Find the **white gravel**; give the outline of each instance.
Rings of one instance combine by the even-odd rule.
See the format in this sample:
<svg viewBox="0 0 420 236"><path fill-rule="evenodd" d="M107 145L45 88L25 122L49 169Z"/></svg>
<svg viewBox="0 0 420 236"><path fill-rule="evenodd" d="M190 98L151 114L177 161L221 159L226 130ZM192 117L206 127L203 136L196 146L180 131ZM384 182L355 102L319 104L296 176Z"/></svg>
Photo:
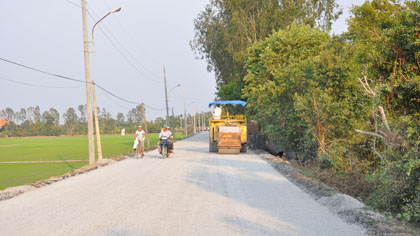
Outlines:
<svg viewBox="0 0 420 236"><path fill-rule="evenodd" d="M208 152L208 133L203 133L176 143L174 158L162 160L156 151L148 152L143 160L130 159L38 189L28 192L8 200L0 201L0 235L128 235L132 236L155 235L317 235L327 235L352 236L365 234L365 230L360 226L347 224L290 182L264 161L252 154L232 155L220 155Z"/></svg>

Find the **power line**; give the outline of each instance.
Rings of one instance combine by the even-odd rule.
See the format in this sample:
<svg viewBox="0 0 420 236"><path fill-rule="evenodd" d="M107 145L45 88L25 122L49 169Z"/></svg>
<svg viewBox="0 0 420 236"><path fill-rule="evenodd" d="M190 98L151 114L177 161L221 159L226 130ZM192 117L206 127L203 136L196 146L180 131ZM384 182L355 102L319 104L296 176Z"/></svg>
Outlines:
<svg viewBox="0 0 420 236"><path fill-rule="evenodd" d="M114 39L125 52L139 65L146 71L150 73L152 75L156 77L160 77L155 74L155 73L150 70L138 60L134 57L132 53L126 48L114 34L111 29L110 31L109 29L105 23L102 23L102 25L106 30ZM121 22L120 24L117 16L115 19L121 26ZM92 9L91 9L94 14L95 15L97 16L96 12ZM160 80L157 81L160 82ZM122 26L121 27L122 29Z"/></svg>
<svg viewBox="0 0 420 236"><path fill-rule="evenodd" d="M134 38L131 33L127 30L125 28L121 22L118 17L114 19L116 20L116 21L127 36L129 36L129 37L133 44L134 43L137 48L141 48L142 50L146 51ZM148 55L148 58L152 60L154 63L159 64L158 60L151 55ZM111 6L104 0L103 2L106 6L107 8L111 8ZM161 76L156 76L157 75L152 72L152 71L148 71L155 75L156 77L160 77ZM146 70L148 69L146 68L145 68Z"/></svg>
<svg viewBox="0 0 420 236"><path fill-rule="evenodd" d="M74 6L79 8L83 8L81 6L69 0L65 0L65 1Z"/></svg>
<svg viewBox="0 0 420 236"><path fill-rule="evenodd" d="M129 103L137 105L140 103L132 101L131 101L123 98L111 92L106 89L95 83L94 83L96 86L105 92L114 97L118 99L126 102ZM162 111L165 109L158 109L150 106L144 105L150 109L157 111Z"/></svg>
<svg viewBox="0 0 420 236"><path fill-rule="evenodd" d="M129 110L130 109L132 108L128 108L128 107L121 104L115 101L114 100L109 94L101 90L100 90L108 99L109 100L120 107L122 107Z"/></svg>
<svg viewBox="0 0 420 236"><path fill-rule="evenodd" d="M80 86L48 86L35 84L19 81L8 79L0 77L0 81L1 80L7 81L19 84L27 85L36 87L49 88L78 88L82 87L82 85Z"/></svg>
<svg viewBox="0 0 420 236"><path fill-rule="evenodd" d="M28 66L15 62L2 58L0 58L0 60L22 67L38 72L49 75L61 78L63 79L77 82L86 83L86 81L75 79L60 75L56 74L55 74L38 69Z"/></svg>
<svg viewBox="0 0 420 236"><path fill-rule="evenodd" d="M147 75L137 68L127 57L117 46L105 32L101 27L102 26L98 26L107 39L123 58L139 73L144 77L154 82L161 83L161 81L152 79ZM141 63L129 52L112 32L108 29L104 23L102 23L102 24L108 32L117 42L124 51L136 62L143 68L147 71L155 76L156 76L154 73L149 70ZM79 8L83 8L69 0L64 0L70 4ZM93 15L92 17L92 15L88 9L86 9L88 14L91 18L94 22L95 20ZM90 7L90 3L88 6L93 13L97 16L97 15L94 10Z"/></svg>
<svg viewBox="0 0 420 236"><path fill-rule="evenodd" d="M12 64L31 70L41 73L67 80L74 81L74 82L87 83L86 81L76 79L60 75L48 72L38 69L15 62L2 58L0 58L0 60ZM140 103L128 100L117 95L104 88L98 84L96 83L94 83L97 87L110 95L122 101L133 104L137 105ZM161 111L165 109L159 109L149 106L145 104L148 108L157 111Z"/></svg>
<svg viewBox="0 0 420 236"><path fill-rule="evenodd" d="M126 61L127 63L133 67L133 69L134 69L145 78L149 80L157 83L161 83L161 81L157 80L151 78L143 72L134 64L130 61L127 57L118 47L108 35L105 31L99 24L98 27L107 39L111 44L117 51ZM108 33L112 35L115 39L125 51L128 51L119 41L111 32L111 31L107 29ZM88 15L90 16L93 21L95 21L95 19L93 15L88 10ZM140 64L130 53L128 53L136 62ZM96 15L94 12L95 11L91 8L89 9ZM102 25L106 28L105 24L103 23Z"/></svg>

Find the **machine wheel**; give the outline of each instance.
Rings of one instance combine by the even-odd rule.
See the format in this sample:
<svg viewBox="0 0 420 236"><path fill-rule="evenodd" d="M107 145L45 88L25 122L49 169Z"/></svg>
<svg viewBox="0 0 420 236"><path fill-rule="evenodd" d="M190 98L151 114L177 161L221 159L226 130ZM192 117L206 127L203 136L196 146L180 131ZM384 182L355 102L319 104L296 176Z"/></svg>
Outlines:
<svg viewBox="0 0 420 236"><path fill-rule="evenodd" d="M213 143L209 142L209 152L217 152L218 151L217 147L217 143Z"/></svg>
<svg viewBox="0 0 420 236"><path fill-rule="evenodd" d="M245 143L246 144L242 144L241 147L240 152L242 153L246 153L247 151L247 144Z"/></svg>

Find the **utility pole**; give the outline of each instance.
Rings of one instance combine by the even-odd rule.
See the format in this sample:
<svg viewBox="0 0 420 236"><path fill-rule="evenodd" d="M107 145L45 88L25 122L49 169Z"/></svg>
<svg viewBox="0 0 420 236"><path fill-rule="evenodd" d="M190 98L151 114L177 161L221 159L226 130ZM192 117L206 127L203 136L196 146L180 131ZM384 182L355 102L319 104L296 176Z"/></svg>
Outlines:
<svg viewBox="0 0 420 236"><path fill-rule="evenodd" d="M164 79L165 93L166 109L166 125L169 126L170 126L169 123L169 113L168 102L167 89L166 74L165 67L163 68L164 74Z"/></svg>
<svg viewBox="0 0 420 236"><path fill-rule="evenodd" d="M187 119L186 108L186 99L185 90L183 87L184 92L183 90L184 94L184 129L185 137L189 136L188 135Z"/></svg>
<svg viewBox="0 0 420 236"><path fill-rule="evenodd" d="M174 113L174 107L172 107L172 117L175 118Z"/></svg>
<svg viewBox="0 0 420 236"><path fill-rule="evenodd" d="M204 111L203 116L203 120L204 128L206 131L207 125L206 118L206 114Z"/></svg>
<svg viewBox="0 0 420 236"><path fill-rule="evenodd" d="M96 100L95 85L94 81L92 81L92 85L93 101L94 107L95 125L96 131L97 147L98 157L98 161L102 160L102 151L101 144L100 131L98 119L98 114Z"/></svg>
<svg viewBox="0 0 420 236"><path fill-rule="evenodd" d="M198 133L197 132L196 125L196 111L195 102L193 102L194 110L194 116L193 120L194 128L194 134Z"/></svg>
<svg viewBox="0 0 420 236"><path fill-rule="evenodd" d="M200 134L201 130L201 115L199 110L198 112L198 131Z"/></svg>
<svg viewBox="0 0 420 236"><path fill-rule="evenodd" d="M89 156L89 164L93 164L95 161L94 138L93 133L93 129L92 106L91 83L90 76L89 53L89 46L87 26L86 19L86 4L85 0L81 0L82 10L83 33L84 53L85 69L86 91L87 102L88 124L88 134Z"/></svg>
<svg viewBox="0 0 420 236"><path fill-rule="evenodd" d="M146 137L147 141L148 149L150 149L150 145L149 134L147 126L146 114L145 112L144 103L142 103L142 113L143 111L144 124L146 132Z"/></svg>

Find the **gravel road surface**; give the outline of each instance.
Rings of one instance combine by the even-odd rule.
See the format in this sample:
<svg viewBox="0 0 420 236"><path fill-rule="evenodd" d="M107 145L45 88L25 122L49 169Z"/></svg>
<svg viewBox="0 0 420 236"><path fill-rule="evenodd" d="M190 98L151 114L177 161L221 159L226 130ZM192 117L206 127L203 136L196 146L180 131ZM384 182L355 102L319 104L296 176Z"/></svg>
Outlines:
<svg viewBox="0 0 420 236"><path fill-rule="evenodd" d="M28 192L8 200L0 201L0 235L125 235L134 236L169 235L319 235L325 236L330 235L348 236L365 235L365 229L356 225L350 225L342 220L286 179L263 160L253 154L229 155L220 155L208 152L208 132L175 143L175 155L169 159L162 159L156 151L147 152L144 159L137 160L132 158Z"/></svg>

